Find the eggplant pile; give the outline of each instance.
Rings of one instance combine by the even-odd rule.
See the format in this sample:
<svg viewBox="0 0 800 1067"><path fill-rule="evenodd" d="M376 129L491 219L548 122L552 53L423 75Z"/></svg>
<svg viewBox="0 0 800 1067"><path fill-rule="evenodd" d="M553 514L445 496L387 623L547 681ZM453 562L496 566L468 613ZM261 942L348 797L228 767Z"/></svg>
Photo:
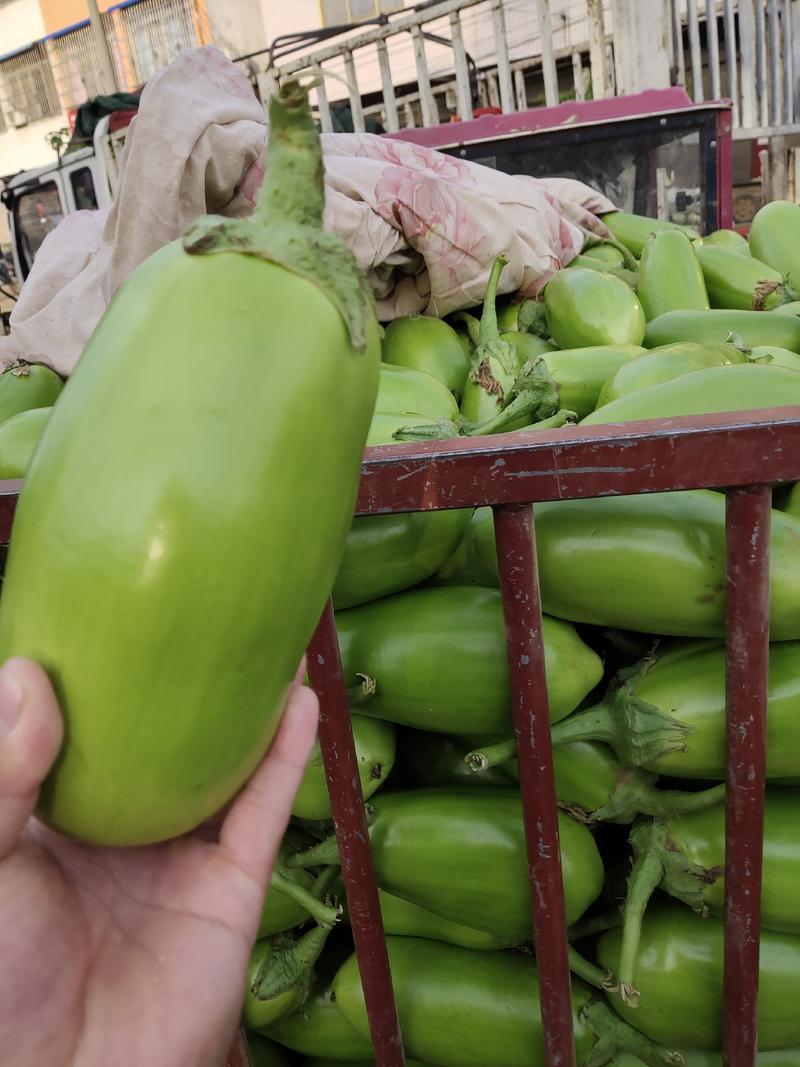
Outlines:
<svg viewBox="0 0 800 1067"><path fill-rule="evenodd" d="M42 791L37 814L55 827L93 842L130 846L164 839L195 827L234 795L269 745L296 664L331 588L392 973L408 1062L417 1067L540 1067L544 1058L519 781L492 515L488 509L352 518L362 447L695 414L800 404L800 206L770 203L754 218L749 242L730 230L700 238L681 227L615 211L604 219L610 233L550 278L537 299L497 298L507 260L496 258L482 306L439 320L416 315L379 327L363 281L339 241L323 233L319 145L303 90L291 85L272 103L268 179L252 220L207 220L143 265L114 299L66 389L45 367L14 366L0 376L0 477L25 476L0 607L0 655L28 654L45 664L56 686L68 725L65 751ZM725 499L704 490L537 504L536 531L578 1064L717 1066L722 1045L722 908L724 896ZM248 971L243 1011L255 1067L332 1067L375 1062L319 749L306 770L276 865ZM777 492L771 530L771 636L758 1063L800 1066L800 490Z"/></svg>

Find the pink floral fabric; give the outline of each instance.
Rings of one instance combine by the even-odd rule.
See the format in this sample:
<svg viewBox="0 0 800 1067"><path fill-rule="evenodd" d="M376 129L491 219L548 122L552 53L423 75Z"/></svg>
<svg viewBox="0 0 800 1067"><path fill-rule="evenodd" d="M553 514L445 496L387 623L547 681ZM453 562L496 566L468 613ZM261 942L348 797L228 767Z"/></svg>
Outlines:
<svg viewBox="0 0 800 1067"><path fill-rule="evenodd" d="M180 236L187 226L205 212L242 217L251 211L262 181L266 116L242 71L211 47L185 51L147 86L127 139L120 186L112 208L71 215L45 239L13 315L11 337L0 339L0 360L25 359L47 363L68 376L105 307L128 275L158 248ZM331 134L322 136L326 188L325 225L343 238L370 280L382 321L418 312L440 316L481 302L493 261L502 252L508 259L499 291L533 293L581 250L587 233L608 234L597 214L614 209L610 202L579 182L567 179L542 180L506 174L405 141L365 134Z"/></svg>

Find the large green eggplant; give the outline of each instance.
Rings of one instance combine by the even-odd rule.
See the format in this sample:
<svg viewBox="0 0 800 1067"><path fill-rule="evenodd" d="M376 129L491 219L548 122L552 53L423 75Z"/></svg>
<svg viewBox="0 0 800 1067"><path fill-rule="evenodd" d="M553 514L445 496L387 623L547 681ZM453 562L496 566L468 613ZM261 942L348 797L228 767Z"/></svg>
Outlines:
<svg viewBox="0 0 800 1067"><path fill-rule="evenodd" d="M582 348L587 346L640 345L645 334L645 318L640 304L630 287L611 274L577 268L559 271L551 277L544 288L544 300L549 328L558 347L562 349Z"/></svg>
<svg viewBox="0 0 800 1067"><path fill-rule="evenodd" d="M371 803L370 839L378 884L389 892L455 922L519 944L532 937L530 890L520 795L516 788L492 790L456 789L419 789L376 796ZM603 884L603 866L590 830L566 814L559 813L559 831L567 923L574 923L597 897ZM291 865L315 866L340 863L335 837L289 858Z"/></svg>
<svg viewBox="0 0 800 1067"><path fill-rule="evenodd" d="M745 256L750 256L751 254L747 239L735 230L731 229L719 229L707 235L697 242L698 246L712 245L732 249Z"/></svg>
<svg viewBox="0 0 800 1067"><path fill-rule="evenodd" d="M665 312L679 310L708 310L709 298L702 270L691 241L686 234L678 230L665 230L648 238L641 255L641 261L638 274L637 294L648 322Z"/></svg>
<svg viewBox="0 0 800 1067"><path fill-rule="evenodd" d="M323 175L319 140L304 90L290 82L270 104L268 173L253 217L239 220L201 220L185 238L158 251L130 276L105 313L56 405L29 471L17 508L0 613L0 658L27 655L46 667L65 715L65 743L39 797L37 812L51 826L97 844L130 845L159 841L190 830L230 801L255 769L272 739L299 661L330 592L352 518L363 450L378 384L379 330L369 290L346 246L322 229Z"/></svg>
<svg viewBox="0 0 800 1067"><path fill-rule="evenodd" d="M511 700L501 596L496 590L454 586L413 590L337 614L337 627L347 685L352 685L360 673L376 680L376 693L358 708L359 714L372 715L402 724L445 733L506 733L509 727ZM570 624L545 617L543 626L548 678L548 691L551 720L556 721L572 711L603 677L600 658L582 642Z"/></svg>
<svg viewBox="0 0 800 1067"><path fill-rule="evenodd" d="M794 1048L758 1053L756 1060L755 1067L800 1067L800 1048ZM704 1052L696 1050L682 1050L675 1050L681 1056L682 1067L723 1067L723 1061L721 1052ZM622 1052L614 1062L614 1067L640 1067L644 1062L634 1055Z"/></svg>
<svg viewBox="0 0 800 1067"><path fill-rule="evenodd" d="M710 342L725 343L731 340L748 348L760 345L777 345L795 351L800 351L800 318L790 315L741 310L712 309L708 311L675 311L666 313L648 323L643 343L646 347L651 348L682 341L691 341L702 344Z"/></svg>
<svg viewBox="0 0 800 1067"><path fill-rule="evenodd" d="M711 917L704 919L678 904L660 904L651 908L645 918L636 963L637 987L641 997L636 1007L626 1004L618 994L609 995L619 1015L653 1041L666 1045L716 1051L722 1044L722 986L723 922ZM796 1010L800 991L800 937L763 930L761 936L759 991L758 1041L760 1051L778 1050L800 1046L800 1013ZM597 949L601 966L613 969L619 956L621 932L614 930L602 935Z"/></svg>
<svg viewBox="0 0 800 1067"><path fill-rule="evenodd" d="M689 779L723 780L725 772L725 653L723 645L714 641L683 642L661 654L652 655L636 666L620 673L601 703L566 719L556 727L559 741L593 738L607 741L625 764L642 766L654 773ZM766 772L769 780L800 778L800 642L773 643L770 647L768 695Z"/></svg>
<svg viewBox="0 0 800 1067"><path fill-rule="evenodd" d="M452 921L426 908L381 889L379 895L384 931L390 935L420 937L481 951L502 949L512 947L515 939L504 938Z"/></svg>
<svg viewBox="0 0 800 1067"><path fill-rule="evenodd" d="M691 372L617 399L597 409L582 421L582 425L592 425L733 411L743 411L800 404L800 373L786 367L755 363L741 363L709 367Z"/></svg>
<svg viewBox="0 0 800 1067"><path fill-rule="evenodd" d="M438 418L455 420L458 415L458 406L452 393L440 380L429 374L399 365L380 363L378 389L374 410L374 414L395 413L411 415L410 423L414 416L426 415Z"/></svg>
<svg viewBox="0 0 800 1067"><path fill-rule="evenodd" d="M352 713L351 722L362 793L365 800L370 798L383 784L391 772L395 761L395 730L392 723ZM331 816L331 805L326 783L320 746L317 740L292 807L292 814L298 818L312 820L328 820Z"/></svg>
<svg viewBox="0 0 800 1067"><path fill-rule="evenodd" d="M691 239L697 239L697 234L691 228L662 220L616 210L600 217L613 236L618 241L637 257L641 255L647 241L653 234L669 231L685 232Z"/></svg>
<svg viewBox="0 0 800 1067"><path fill-rule="evenodd" d="M535 505L537 548L543 607L550 615L578 622L646 633L681 636L713 637L724 635L725 573L725 499L721 493L705 490L545 502ZM771 638L778 641L800 638L800 516L773 510L771 521ZM460 580L488 584L497 585L497 561L491 508L477 509L468 529L470 554L463 562Z"/></svg>
<svg viewBox="0 0 800 1067"><path fill-rule="evenodd" d="M382 360L387 363L412 368L436 377L455 395L460 396L464 386L469 368L469 358L455 331L447 322L431 317L418 315L401 317L390 322L386 328L382 344Z"/></svg>
<svg viewBox="0 0 800 1067"><path fill-rule="evenodd" d="M800 300L795 300L779 306L773 309L773 314L794 317L800 315Z"/></svg>
<svg viewBox="0 0 800 1067"><path fill-rule="evenodd" d="M797 204L785 201L773 201L763 206L756 214L751 223L748 237L751 253L788 278L789 282L796 287L800 285L800 208Z"/></svg>
<svg viewBox="0 0 800 1067"><path fill-rule="evenodd" d="M600 408L623 396L640 391L706 367L719 366L747 362L747 356L733 345L705 344L701 345L690 342L681 342L647 350L626 362L605 382L597 399L596 408Z"/></svg>
<svg viewBox="0 0 800 1067"><path fill-rule="evenodd" d="M797 299L797 291L786 284L783 274L753 256L743 256L737 251L712 244L700 244L695 251L702 270L712 307L719 308L765 311Z"/></svg>
<svg viewBox="0 0 800 1067"><path fill-rule="evenodd" d="M800 372L800 354L777 346L757 346L749 351L749 359L754 362L763 363L773 367L783 367Z"/></svg>
<svg viewBox="0 0 800 1067"><path fill-rule="evenodd" d="M407 1052L443 1067L543 1067L546 1063L539 1007L538 976L532 958L519 954L478 952L421 939L388 937L387 944L401 1030ZM585 1063L594 1046L604 1054L597 1063L613 1063L622 1048L633 1050L653 1067L674 1061L668 1051L660 1052L645 1037L620 1021L603 1004L593 1001L590 989L580 981L573 979L572 996L576 1058L579 1064ZM337 1009L362 1036L368 1034L368 1022L356 957L352 956L339 970L334 983Z"/></svg>
<svg viewBox="0 0 800 1067"><path fill-rule="evenodd" d="M319 981L314 987L300 1010L283 1016L266 1028L267 1036L281 1045L293 1051L309 1057L322 1057L356 1063L371 1060L373 1053L371 1041L351 1025L337 1007L331 981Z"/></svg>
<svg viewBox="0 0 800 1067"><path fill-rule="evenodd" d="M585 258L593 259L605 265L609 268L624 268L629 261L617 245L605 241L583 248L581 256Z"/></svg>
<svg viewBox="0 0 800 1067"><path fill-rule="evenodd" d="M40 407L21 412L0 423L0 479L18 479L24 477L36 447L53 410L51 407Z"/></svg>
<svg viewBox="0 0 800 1067"><path fill-rule="evenodd" d="M554 351L543 354L542 358L559 388L559 400L561 408L574 412L580 420L596 408L604 383L629 362L647 351L638 345L617 345L607 346L600 345L588 347Z"/></svg>
<svg viewBox="0 0 800 1067"><path fill-rule="evenodd" d="M35 409L53 407L64 386L63 381L55 371L42 364L30 363L24 360L17 360L5 366L0 374L0 423L19 413Z"/></svg>

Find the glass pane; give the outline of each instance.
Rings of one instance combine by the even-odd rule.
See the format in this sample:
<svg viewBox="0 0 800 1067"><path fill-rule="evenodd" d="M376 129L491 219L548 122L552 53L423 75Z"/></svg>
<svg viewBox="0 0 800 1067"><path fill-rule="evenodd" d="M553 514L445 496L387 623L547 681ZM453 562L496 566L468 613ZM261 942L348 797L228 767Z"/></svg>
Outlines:
<svg viewBox="0 0 800 1067"><path fill-rule="evenodd" d="M70 180L75 200L76 208L80 210L97 208L97 200L91 171L89 167L84 167L74 171L70 175Z"/></svg>
<svg viewBox="0 0 800 1067"><path fill-rule="evenodd" d="M321 0L322 13L324 25L329 26L346 24L349 20L346 0Z"/></svg>
<svg viewBox="0 0 800 1067"><path fill-rule="evenodd" d="M16 211L20 234L29 262L33 262L33 258L46 237L63 218L63 208L61 204L57 187L54 180L41 185L35 189L21 195L16 205Z"/></svg>

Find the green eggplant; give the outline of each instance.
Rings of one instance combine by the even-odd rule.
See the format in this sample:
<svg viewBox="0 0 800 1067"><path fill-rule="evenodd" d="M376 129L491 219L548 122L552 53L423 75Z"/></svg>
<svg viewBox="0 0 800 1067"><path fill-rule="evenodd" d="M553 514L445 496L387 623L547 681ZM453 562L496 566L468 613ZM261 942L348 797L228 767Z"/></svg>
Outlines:
<svg viewBox="0 0 800 1067"><path fill-rule="evenodd" d="M270 103L269 166L255 212L247 219L199 220L184 238L159 250L133 273L108 307L55 407L26 477L16 513L0 608L0 657L29 656L48 670L64 716L66 741L38 797L37 815L57 830L99 845L128 846L156 842L188 832L219 810L240 790L263 758L277 728L294 675L330 592L352 519L366 437L378 385L379 331L370 290L342 241L322 231L323 171L319 139L304 89L290 81Z"/></svg>
<svg viewBox="0 0 800 1067"><path fill-rule="evenodd" d="M755 363L743 363L708 367L691 372L617 399L599 408L582 420L582 425L592 425L723 412L743 411L800 404L800 377L796 370Z"/></svg>
<svg viewBox="0 0 800 1067"><path fill-rule="evenodd" d="M574 269L578 268L594 270L603 273L608 273L612 268L612 264L606 262L602 260L583 254L578 254L566 265L566 269Z"/></svg>
<svg viewBox="0 0 800 1067"><path fill-rule="evenodd" d="M277 1044L264 1036L257 1033L248 1033L247 1039L251 1060L251 1067L290 1067L290 1061L288 1057L288 1053Z"/></svg>
<svg viewBox="0 0 800 1067"><path fill-rule="evenodd" d="M679 492L544 502L535 505L536 537L543 610L551 615L576 622L644 633L696 637L724 636L725 568L725 497L709 489ZM771 637L775 642L800 638L800 494L796 516L788 512L771 511ZM462 581L470 580L466 570L476 561L471 574L476 583L497 585L497 561L491 508L477 509L469 527L471 557L463 562Z"/></svg>
<svg viewBox="0 0 800 1067"><path fill-rule="evenodd" d="M511 701L502 606L499 591L472 587L445 586L413 590L337 614L337 629L347 685L352 685L360 674L376 680L376 694L359 707L359 713L441 733L506 733L509 727ZM551 721L557 721L574 709L602 678L602 664L598 656L582 642L570 624L545 617L543 624Z"/></svg>
<svg viewBox="0 0 800 1067"><path fill-rule="evenodd" d="M242 1015L245 1026L251 1030L262 1030L286 1015L298 1010L307 998L313 979L313 967L324 947L329 930L320 926L316 926L295 939L285 934L257 941L249 959L245 996Z"/></svg>
<svg viewBox="0 0 800 1067"><path fill-rule="evenodd" d="M608 995L619 1015L653 1041L663 1045L712 1050L722 1047L722 986L723 922L713 917L704 919L678 904L657 904L647 911L636 961L637 988L640 995L638 1006L626 1004L618 993ZM763 929L761 936L759 989L758 1042L760 1051L778 1050L800 1046L800 1014L796 1011L800 990L800 938ZM622 934L616 929L603 934L598 944L598 957L603 968L616 966Z"/></svg>
<svg viewBox="0 0 800 1067"><path fill-rule="evenodd" d="M393 414L426 415L438 418L455 420L458 415L458 406L453 395L441 381L432 375L403 366L381 363L378 388L374 414Z"/></svg>
<svg viewBox="0 0 800 1067"><path fill-rule="evenodd" d="M406 768L415 784L434 787L458 786L475 787L507 787L517 776L511 760L473 770L464 759L474 746L461 738L419 730L403 729L400 739L400 748Z"/></svg>
<svg viewBox="0 0 800 1067"><path fill-rule="evenodd" d="M64 383L57 373L43 364L31 363L24 360L18 360L5 365L0 373L0 423L18 414L29 410L53 407L63 388Z"/></svg>
<svg viewBox="0 0 800 1067"><path fill-rule="evenodd" d="M800 300L795 300L781 305L773 309L773 314L776 314L788 316L796 316L800 315Z"/></svg>
<svg viewBox="0 0 800 1067"><path fill-rule="evenodd" d="M754 362L765 363L770 366L787 368L800 372L800 354L777 346L757 346L749 351L749 359Z"/></svg>
<svg viewBox="0 0 800 1067"><path fill-rule="evenodd" d="M642 308L631 288L618 278L606 273L578 268L556 272L547 283L544 290L544 300L548 324L553 338L560 349L582 348L587 346L640 345L645 334L645 320Z"/></svg>
<svg viewBox="0 0 800 1067"><path fill-rule="evenodd" d="M641 933L642 920L650 897L657 887L687 904L701 915L722 913L724 906L725 826L724 804L720 803L703 811L668 820L642 821L633 827L630 835L634 856L626 897L620 959L614 973L620 985L621 995L636 1002L635 965ZM800 794L789 789L772 789L767 792L765 808L761 918L763 928L785 933L800 934L800 906L796 889L800 872L800 845L797 839L797 818L800 813Z"/></svg>
<svg viewBox="0 0 800 1067"><path fill-rule="evenodd" d="M420 315L396 318L386 327L381 349L383 362L407 367L424 372L438 379L456 396L461 396L469 369L469 357L454 329L443 320Z"/></svg>
<svg viewBox="0 0 800 1067"><path fill-rule="evenodd" d="M331 981L316 983L301 1009L278 1019L266 1029L266 1035L279 1044L304 1056L329 1058L350 1063L367 1062L373 1058L373 1050L369 1035L365 1036L353 1027L338 1009Z"/></svg>
<svg viewBox="0 0 800 1067"><path fill-rule="evenodd" d="M519 328L519 319L520 303L507 303L502 306L497 306L497 321L498 329L502 332L510 331L515 333Z"/></svg>
<svg viewBox="0 0 800 1067"><path fill-rule="evenodd" d="M800 352L800 320L789 315L742 310L712 309L708 311L675 311L666 313L648 323L643 343L645 347L652 348L682 341L691 341L702 344L710 342L725 343L732 340L741 347L751 348L760 345L776 345Z"/></svg>
<svg viewBox="0 0 800 1067"><path fill-rule="evenodd" d="M626 266L626 259L621 250L613 244L602 242L584 248L581 253L581 257L593 259L605 264L610 268L620 268Z"/></svg>
<svg viewBox="0 0 800 1067"><path fill-rule="evenodd" d="M800 1048L758 1053L756 1060L755 1067L800 1067ZM723 1061L721 1052L704 1052L696 1050L683 1050L675 1050L681 1058L682 1067L723 1067ZM615 1062L614 1067L639 1067L644 1062L634 1055L627 1053L622 1053Z"/></svg>
<svg viewBox="0 0 800 1067"><path fill-rule="evenodd" d="M681 342L647 350L622 365L603 385L595 407L600 408L624 396L641 391L691 372L713 366L719 366L747 362L747 356L732 345L706 344L701 345L690 342Z"/></svg>
<svg viewBox="0 0 800 1067"><path fill-rule="evenodd" d="M309 873L301 869L289 870L285 868L285 859L292 851L301 851L309 846L311 839L304 833L293 826L288 826L278 851L273 882L267 892L258 933L259 939L290 930L306 922L310 917L310 911L305 900L301 899L305 893L311 894L314 880ZM286 887L283 878L292 882L294 887ZM281 890L282 884L287 892Z"/></svg>
<svg viewBox="0 0 800 1067"><path fill-rule="evenodd" d="M707 235L697 242L698 246L706 246L710 245L722 247L734 250L740 254L747 256L751 255L750 248L747 239L735 230L729 229L719 229Z"/></svg>
<svg viewBox="0 0 800 1067"><path fill-rule="evenodd" d="M17 413L0 424L0 479L18 479L24 477L35 449L53 410L53 407L40 407Z"/></svg>
<svg viewBox="0 0 800 1067"><path fill-rule="evenodd" d="M559 742L590 738L607 742L627 766L640 766L654 773L678 778L722 781L725 773L725 653L723 645L714 641L683 642L661 654L651 655L639 664L619 673L601 702L562 721L553 731ZM768 694L766 773L769 780L800 777L800 642L774 642L770 647Z"/></svg>
<svg viewBox="0 0 800 1067"><path fill-rule="evenodd" d="M709 310L709 296L701 267L691 241L686 234L678 230L666 230L649 237L642 252L638 276L637 293L646 318L649 322L665 312L684 310Z"/></svg>
<svg viewBox="0 0 800 1067"><path fill-rule="evenodd" d="M539 1007L538 980L535 964L529 956L506 953L484 953L422 939L388 937L387 946L401 1030L407 1052L443 1067L544 1067L545 1057ZM615 1017L603 1003L593 1001L591 990L579 980L573 980L572 993L576 1058L579 1064L587 1063L593 1048L600 1053L597 1063L613 1063L622 1048L634 1050L650 1065L674 1062L669 1052L659 1053L648 1040ZM354 955L342 965L334 981L337 1009L365 1037L368 1033L368 1022L357 962Z"/></svg>
<svg viewBox="0 0 800 1067"><path fill-rule="evenodd" d="M691 228L661 220L620 211L615 211L601 216L603 222L616 240L624 246L637 257L641 255L647 241L651 235L667 231L685 232L693 241L698 235Z"/></svg>
<svg viewBox="0 0 800 1067"><path fill-rule="evenodd" d="M575 413L579 418L583 418L595 409L603 386L609 377L633 359L647 351L637 345L598 346L561 350L543 354L542 358L559 389L560 406Z"/></svg>
<svg viewBox="0 0 800 1067"><path fill-rule="evenodd" d="M452 921L518 944L532 938L530 890L520 795L517 789L480 790L452 789L419 789L376 796L371 803L370 840L379 887ZM603 883L603 866L590 830L566 814L559 813L559 832L567 924L576 922L599 894ZM338 865L340 861L335 836L289 858L291 866Z"/></svg>
<svg viewBox="0 0 800 1067"><path fill-rule="evenodd" d="M772 201L761 208L754 217L750 226L748 239L750 249L752 254L788 278L789 283L797 287L800 283L800 208L797 204L785 201Z"/></svg>
<svg viewBox="0 0 800 1067"><path fill-rule="evenodd" d="M506 331L499 334L500 340L513 345L517 354L517 365L520 370L525 362L529 359L547 355L555 350L555 345L551 342L533 334L520 331Z"/></svg>
<svg viewBox="0 0 800 1067"><path fill-rule="evenodd" d="M400 936L421 937L476 950L499 950L514 946L514 939L501 937L452 921L426 908L383 890L378 889L385 934Z"/></svg>
<svg viewBox="0 0 800 1067"><path fill-rule="evenodd" d="M785 282L784 275L752 256L742 256L738 251L713 244L704 244L696 248L696 255L703 273L712 307L762 311L768 311L780 305L797 299L797 292Z"/></svg>
<svg viewBox="0 0 800 1067"><path fill-rule="evenodd" d="M393 768L395 760L395 730L392 723L352 713L351 722L363 798L368 800L383 784ZM292 814L297 818L321 821L331 819L331 805L326 783L320 747L317 740L292 807Z"/></svg>

